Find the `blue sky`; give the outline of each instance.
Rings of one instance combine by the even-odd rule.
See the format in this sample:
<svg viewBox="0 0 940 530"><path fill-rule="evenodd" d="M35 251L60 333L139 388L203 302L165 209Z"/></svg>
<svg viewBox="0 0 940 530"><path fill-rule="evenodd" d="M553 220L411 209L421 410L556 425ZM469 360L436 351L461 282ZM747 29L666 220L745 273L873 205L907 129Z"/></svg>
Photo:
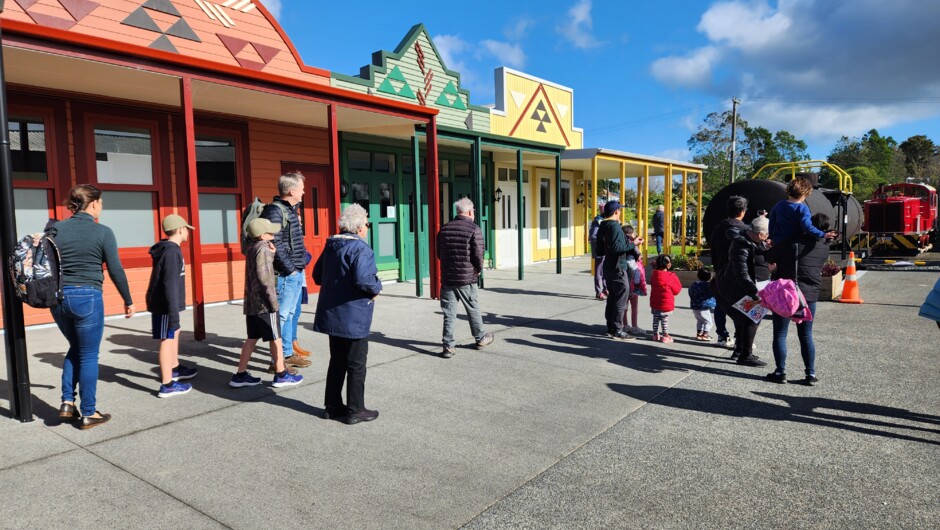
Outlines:
<svg viewBox="0 0 940 530"><path fill-rule="evenodd" d="M425 23L450 69L459 71L475 105L493 104L493 69L504 65L575 89L575 125L585 129L585 147L599 147L686 160L688 138L709 112L728 110L733 95L742 101L738 111L753 126L787 130L807 141L812 158L825 158L841 135L860 136L872 128L901 142L914 134L924 134L940 144L940 71L935 55L940 46L940 32L933 26L940 17L940 2L924 0L750 0L711 2L688 0L542 0L454 2L326 2L319 0L261 0L277 17L307 64L353 75L378 49L392 50L414 23Z"/></svg>

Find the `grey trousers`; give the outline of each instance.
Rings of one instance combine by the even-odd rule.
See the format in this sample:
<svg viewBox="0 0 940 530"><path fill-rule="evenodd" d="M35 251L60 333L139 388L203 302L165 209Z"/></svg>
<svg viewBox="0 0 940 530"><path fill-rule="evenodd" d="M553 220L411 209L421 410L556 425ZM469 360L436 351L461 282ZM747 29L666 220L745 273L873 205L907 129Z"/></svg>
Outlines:
<svg viewBox="0 0 940 530"><path fill-rule="evenodd" d="M485 333L479 307L478 292L476 283L462 286L441 286L440 304L444 314L443 331L443 345L448 348L453 348L455 344L454 331L458 302L462 303L466 310L474 339L478 341L483 338Z"/></svg>

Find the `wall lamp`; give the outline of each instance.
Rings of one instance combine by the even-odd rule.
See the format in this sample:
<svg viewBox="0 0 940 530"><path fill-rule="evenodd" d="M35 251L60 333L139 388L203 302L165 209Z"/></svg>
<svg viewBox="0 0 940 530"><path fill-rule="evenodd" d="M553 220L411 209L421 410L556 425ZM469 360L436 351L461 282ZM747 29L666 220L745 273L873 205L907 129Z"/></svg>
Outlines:
<svg viewBox="0 0 940 530"><path fill-rule="evenodd" d="M577 204L583 204L585 201L585 196L584 192L580 192L577 198Z"/></svg>
<svg viewBox="0 0 940 530"><path fill-rule="evenodd" d="M500 202L502 198L503 193L501 189L501 188L498 187L494 195L494 199L496 202Z"/></svg>

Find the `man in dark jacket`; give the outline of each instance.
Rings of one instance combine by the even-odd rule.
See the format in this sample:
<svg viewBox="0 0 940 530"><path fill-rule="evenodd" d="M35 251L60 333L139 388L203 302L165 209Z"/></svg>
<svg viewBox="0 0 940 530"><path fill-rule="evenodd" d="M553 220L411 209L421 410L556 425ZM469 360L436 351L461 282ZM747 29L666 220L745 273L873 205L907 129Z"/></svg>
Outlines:
<svg viewBox="0 0 940 530"><path fill-rule="evenodd" d="M604 209L604 219L600 226L597 236L598 251L604 254L603 272L607 287L608 293L605 315L608 336L617 340L631 340L635 338L623 330L623 317L626 309L630 288L630 280L627 276L627 265L626 254L635 248L634 243L628 242L621 228L620 217L621 204L617 201L613 200L606 203ZM642 238L637 238L637 242L642 243Z"/></svg>
<svg viewBox="0 0 940 530"><path fill-rule="evenodd" d="M748 200L741 196L730 196L727 202L727 218L719 222L712 232L708 240L710 248L712 264L716 275L724 267L727 262L730 243L729 233L733 234L742 233L747 229L747 225L742 221L748 209ZM719 304L714 310L717 339L717 345L733 349L734 343L727 328L727 316L723 308Z"/></svg>
<svg viewBox="0 0 940 530"><path fill-rule="evenodd" d="M664 206L660 204L655 212L651 223L653 228L655 241L656 240L657 254L663 254L663 242L665 231L665 221Z"/></svg>
<svg viewBox="0 0 940 530"><path fill-rule="evenodd" d="M444 314L442 358L451 358L455 352L454 326L458 301L462 303L467 313L472 333L476 342L477 349L481 349L494 341L494 334L484 332L482 319L479 308L478 293L476 284L483 267L484 243L482 231L474 222L474 206L470 198L463 198L454 203L458 214L452 221L443 226L437 236L437 249L441 267L442 281L440 303Z"/></svg>
<svg viewBox="0 0 940 530"><path fill-rule="evenodd" d="M152 315L152 337L160 341L159 358L161 385L157 395L162 398L178 396L186 393L191 390L191 385L177 382L181 380L190 379L196 375L197 369L180 366L178 360L180 321L180 312L186 308L186 293L185 266L180 244L188 240L189 231L193 229L180 215L172 214L165 217L161 225L167 238L152 246L149 251L152 258L152 271L146 295L147 309Z"/></svg>
<svg viewBox="0 0 940 530"><path fill-rule="evenodd" d="M296 207L301 201L304 194L304 176L298 172L290 172L280 176L278 183L279 197L275 197L271 204L267 205L260 216L283 228L272 241L275 247L274 265L277 276L277 286L281 335L285 366L301 368L311 365L310 361L294 354L293 345L297 335L300 300L305 281L304 271L307 261L303 232ZM269 373L274 373L275 368L270 366ZM289 222L282 223L285 216Z"/></svg>

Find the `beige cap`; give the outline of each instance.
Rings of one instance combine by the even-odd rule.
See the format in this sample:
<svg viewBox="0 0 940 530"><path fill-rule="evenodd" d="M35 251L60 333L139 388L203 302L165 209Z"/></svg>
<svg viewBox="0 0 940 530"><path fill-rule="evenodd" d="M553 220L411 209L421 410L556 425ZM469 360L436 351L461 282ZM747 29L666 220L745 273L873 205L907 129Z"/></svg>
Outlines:
<svg viewBox="0 0 940 530"><path fill-rule="evenodd" d="M264 218L259 217L251 221L248 226L248 233L251 238L255 239L266 233L273 234L280 232L281 228L280 226Z"/></svg>
<svg viewBox="0 0 940 530"><path fill-rule="evenodd" d="M188 224L184 218L176 214L170 214L163 219L162 224L163 231L166 232L172 231L185 226L186 227L192 230L194 227Z"/></svg>

